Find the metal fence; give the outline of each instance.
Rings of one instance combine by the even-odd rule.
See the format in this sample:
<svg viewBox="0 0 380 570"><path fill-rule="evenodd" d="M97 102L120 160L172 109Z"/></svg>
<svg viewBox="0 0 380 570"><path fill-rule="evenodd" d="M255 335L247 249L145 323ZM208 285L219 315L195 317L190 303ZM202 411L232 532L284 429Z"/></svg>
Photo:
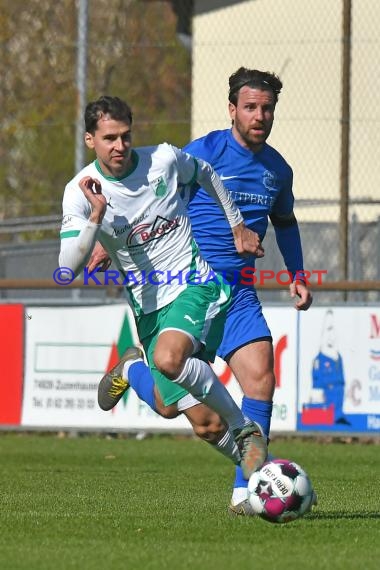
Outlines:
<svg viewBox="0 0 380 570"><path fill-rule="evenodd" d="M380 50L380 5L373 0L322 0L315 2L300 0L250 0L243 2L217 1L195 2L196 16L193 21L193 87L192 136L199 136L207 131L228 126L227 100L228 76L241 65L276 72L284 83L276 110L276 119L269 142L279 150L293 167L297 218L303 223L306 266L328 269L333 278L352 279L358 272L361 278L372 278L378 271L378 221L380 217L380 171L376 168L380 154L379 135L380 107L377 66Z"/></svg>
<svg viewBox="0 0 380 570"><path fill-rule="evenodd" d="M10 301L45 304L53 303L89 304L102 302L106 303L123 302L125 297L121 288L113 287L86 286L79 288L62 286L57 288L53 280L53 273L58 264L59 239L53 239L26 243L9 243L0 247L0 303ZM339 252L337 248L331 250L321 259L321 249L315 245L316 235L322 235L332 243L338 241L338 225L333 223L300 223L300 230L303 237L303 246L308 262L308 266L323 272L318 275L313 274L310 279L315 283L322 282L323 287L313 287L314 305L326 305L346 302L362 304L380 302L380 263L363 264L363 256L367 256L374 243L380 243L380 221L364 226L353 220L350 230L354 232L352 240L356 247L351 248L349 263L351 280L342 282L339 277L338 258ZM276 244L273 230L270 228L264 242L265 257L257 262L257 269L261 272L265 270L279 272L284 268L282 260ZM286 286L281 289L271 287L271 282L266 280L256 283L263 302L292 304ZM20 231L25 227L30 231L34 224L25 221L25 226L20 226ZM59 222L56 218L55 231L59 232ZM49 221L49 227L53 225L53 221Z"/></svg>
<svg viewBox="0 0 380 570"><path fill-rule="evenodd" d="M3 16L0 25L2 53L0 95L4 117L0 140L0 217L1 277L23 277L21 267L28 267L29 277L38 275L43 264L44 275L50 273L55 262L45 263L44 255L32 253L43 245L28 245L37 238L51 238L50 246L57 255L54 228L46 226L51 218L59 216L64 183L75 173L75 141L79 96L83 89L87 100L106 91L129 99L135 111L135 144L150 144L166 140L180 146L189 139L229 125L227 106L228 76L242 65L277 72L285 84L277 106L275 125L269 142L279 150L293 167L295 177L296 213L300 223L306 267L328 270L327 280L380 280L380 159L380 111L378 62L380 53L380 4L374 0L322 0L315 2L300 0L106 0L91 0L82 14L82 28L78 16L85 0L64 0L58 4L50 0L33 0L26 5L20 0L1 0ZM341 300L379 301L379 291L322 294L321 302ZM263 267L282 268L282 263L269 230ZM31 231L20 230L20 219L39 216ZM264 298L283 299L283 293L263 292ZM85 66L79 56L80 47L87 57ZM80 61L86 77L77 74ZM32 257L37 263L27 265Z"/></svg>

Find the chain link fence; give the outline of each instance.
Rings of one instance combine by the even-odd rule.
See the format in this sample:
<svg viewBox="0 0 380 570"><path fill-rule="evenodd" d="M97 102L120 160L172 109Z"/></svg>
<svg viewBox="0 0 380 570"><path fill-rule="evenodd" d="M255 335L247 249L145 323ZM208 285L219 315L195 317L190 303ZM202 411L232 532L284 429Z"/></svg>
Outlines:
<svg viewBox="0 0 380 570"><path fill-rule="evenodd" d="M126 98L135 110L134 141L136 145L153 144L166 140L179 146L214 129L226 128L230 125L227 105L228 77L240 66L272 71L279 75L284 85L277 107L275 122L269 143L282 153L293 168L297 218L300 224L306 267L310 270L327 270L326 280L380 280L380 213L379 126L380 112L378 63L380 52L380 4L374 0L322 0L311 2L304 0L91 0L88 5L86 44L86 86L87 100L106 92ZM32 215L59 215L63 186L74 172L76 114L78 110L78 86L76 80L78 45L78 15L80 1L31 0L27 7L20 0L0 0L4 14L0 22L3 80L0 87L0 98L5 112L0 140L0 218L7 220ZM320 293L320 302L345 301L380 301L379 291L342 293ZM265 243L266 255L259 267L280 270L283 265L274 242L273 232L269 230ZM0 241L20 242L34 240L34 232L0 233ZM286 299L277 292L264 292L263 299ZM10 266L3 261L2 276L9 276L4 268ZM16 29L23 28L22 38L17 38Z"/></svg>
<svg viewBox="0 0 380 570"><path fill-rule="evenodd" d="M380 172L376 167L379 157L379 135L380 101L377 96L379 79L376 71L380 48L379 26L380 22L380 5L373 0L321 0L315 3L298 0L248 0L244 2L216 1L195 2L196 13L193 22L193 83L192 138L214 129L226 128L229 124L227 105L228 76L241 66L270 71L279 75L284 85L276 110L276 119L269 142L283 154L294 169L294 191L296 198L296 214L301 226L306 266L310 269L327 270L327 280L379 280L380 208ZM262 266L280 269L282 265L273 245L273 232L269 231L266 241L267 256ZM377 291L369 294L350 293L352 299L379 299ZM328 294L327 299L345 299L348 295Z"/></svg>

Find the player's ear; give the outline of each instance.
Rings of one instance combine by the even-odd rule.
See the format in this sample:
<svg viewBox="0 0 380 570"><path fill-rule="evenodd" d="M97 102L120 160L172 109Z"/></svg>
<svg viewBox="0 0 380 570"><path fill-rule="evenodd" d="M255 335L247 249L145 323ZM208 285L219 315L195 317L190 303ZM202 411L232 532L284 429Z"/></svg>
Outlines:
<svg viewBox="0 0 380 570"><path fill-rule="evenodd" d="M233 122L235 118L236 111L236 107L233 103L229 102L228 108L231 121Z"/></svg>
<svg viewBox="0 0 380 570"><path fill-rule="evenodd" d="M95 145L94 144L93 136L91 133L87 132L86 131L84 139L86 145L89 149L93 149Z"/></svg>

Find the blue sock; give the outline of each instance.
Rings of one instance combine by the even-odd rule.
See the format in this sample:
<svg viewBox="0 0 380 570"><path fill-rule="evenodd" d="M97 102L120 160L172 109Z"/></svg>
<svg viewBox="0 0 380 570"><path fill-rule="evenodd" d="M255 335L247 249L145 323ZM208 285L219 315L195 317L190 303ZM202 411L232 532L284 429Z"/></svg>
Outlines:
<svg viewBox="0 0 380 570"><path fill-rule="evenodd" d="M130 385L134 390L140 399L147 403L150 408L156 411L155 405L154 384L154 379L148 366L144 362L138 361L130 364L128 371L128 381Z"/></svg>
<svg viewBox="0 0 380 570"><path fill-rule="evenodd" d="M244 415L250 419L260 424L262 428L264 433L268 438L269 436L273 403L272 401L264 401L250 398L243 396L241 409Z"/></svg>
<svg viewBox="0 0 380 570"><path fill-rule="evenodd" d="M250 419L259 423L260 423L265 435L269 437L271 418L273 403L272 401L263 401L243 396L241 409L244 415ZM243 487L248 487L248 482L244 477L240 467L236 467L235 476L234 488Z"/></svg>

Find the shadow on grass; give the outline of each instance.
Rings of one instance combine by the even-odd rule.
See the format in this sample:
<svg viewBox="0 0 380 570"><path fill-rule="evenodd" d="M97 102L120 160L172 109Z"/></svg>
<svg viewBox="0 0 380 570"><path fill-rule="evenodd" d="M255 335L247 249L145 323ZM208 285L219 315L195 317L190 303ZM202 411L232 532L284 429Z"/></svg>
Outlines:
<svg viewBox="0 0 380 570"><path fill-rule="evenodd" d="M360 519L380 519L380 512L358 513L334 512L328 513L315 513L307 518L320 519L344 519L351 520Z"/></svg>

